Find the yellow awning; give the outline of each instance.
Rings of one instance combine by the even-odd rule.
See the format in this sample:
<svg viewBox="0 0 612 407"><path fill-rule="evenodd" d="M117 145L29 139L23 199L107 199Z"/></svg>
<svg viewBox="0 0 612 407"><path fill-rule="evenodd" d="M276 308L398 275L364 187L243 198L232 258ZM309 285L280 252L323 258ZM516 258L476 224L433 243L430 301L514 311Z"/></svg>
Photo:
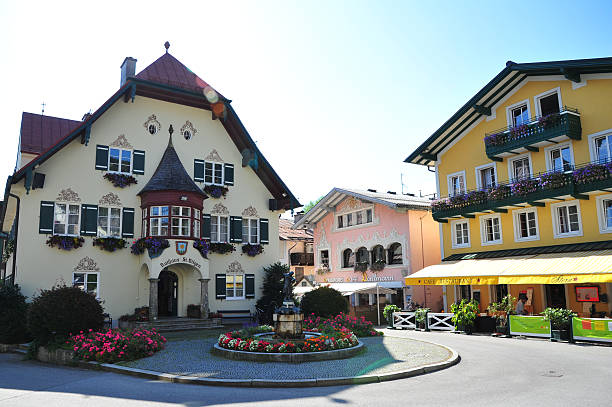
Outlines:
<svg viewBox="0 0 612 407"><path fill-rule="evenodd" d="M577 283L605 283L612 282L612 250L583 252L557 253L489 259L473 259L453 261L427 267L405 278L405 285L483 285L506 284L554 284Z"/></svg>

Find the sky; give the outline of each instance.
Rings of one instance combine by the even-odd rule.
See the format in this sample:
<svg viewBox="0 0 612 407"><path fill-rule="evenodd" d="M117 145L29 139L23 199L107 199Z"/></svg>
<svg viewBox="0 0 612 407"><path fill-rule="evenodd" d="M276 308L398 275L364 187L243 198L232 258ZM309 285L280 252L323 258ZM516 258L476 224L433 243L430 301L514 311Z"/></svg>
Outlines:
<svg viewBox="0 0 612 407"><path fill-rule="evenodd" d="M22 111L40 113L44 101L46 115L80 120L84 113L95 110L119 88L121 62L128 56L137 58L137 73L164 53L164 41L172 43L169 52L230 100L258 147L303 205L338 187L430 194L435 192L435 175L424 167L403 163L404 159L505 66L506 61L528 62L612 56L612 1L512 1L447 1L204 1L41 2L23 1L0 1L0 36L3 40L0 74L3 79L0 118L3 123L0 150L0 185L14 171Z"/></svg>

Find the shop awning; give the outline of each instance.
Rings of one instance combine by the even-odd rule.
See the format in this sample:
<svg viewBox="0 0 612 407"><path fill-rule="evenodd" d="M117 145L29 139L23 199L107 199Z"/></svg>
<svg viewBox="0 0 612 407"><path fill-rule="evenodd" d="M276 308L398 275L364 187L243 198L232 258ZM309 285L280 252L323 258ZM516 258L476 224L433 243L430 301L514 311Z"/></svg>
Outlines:
<svg viewBox="0 0 612 407"><path fill-rule="evenodd" d="M612 282L612 250L559 253L552 253L535 255L485 259L469 259L445 262L441 264L429 266L405 278L405 285L482 285L505 284L547 284L590 283L607 283Z"/></svg>
<svg viewBox="0 0 612 407"><path fill-rule="evenodd" d="M395 290L383 287L381 283L372 282L372 283L365 282L363 283L331 283L326 285L340 292L345 296L351 295L355 293L370 294L395 294Z"/></svg>

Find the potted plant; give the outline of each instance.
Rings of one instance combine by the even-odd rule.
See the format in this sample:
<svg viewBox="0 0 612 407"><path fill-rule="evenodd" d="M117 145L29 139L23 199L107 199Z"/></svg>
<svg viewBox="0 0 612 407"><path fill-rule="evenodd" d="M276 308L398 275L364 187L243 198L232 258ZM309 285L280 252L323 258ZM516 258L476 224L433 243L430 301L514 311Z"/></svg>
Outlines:
<svg viewBox="0 0 612 407"><path fill-rule="evenodd" d="M398 306L393 304L390 304L385 306L383 310L383 314L384 318L388 321L388 324L389 328L393 328L393 313L401 311L401 310Z"/></svg>
<svg viewBox="0 0 612 407"><path fill-rule="evenodd" d="M382 271L385 267L386 264L384 260L380 259L378 259L374 261L370 267L370 270L374 272Z"/></svg>
<svg viewBox="0 0 612 407"><path fill-rule="evenodd" d="M367 271L368 266L368 262L366 261L362 261L360 262L356 262L354 268L355 272L363 272Z"/></svg>
<svg viewBox="0 0 612 407"><path fill-rule="evenodd" d="M572 317L576 317L578 315L571 310L562 308L552 308L548 307L541 314L543 315L545 320L550 321L551 329L551 341L557 341L561 340L568 341L570 340L569 330Z"/></svg>
<svg viewBox="0 0 612 407"><path fill-rule="evenodd" d="M509 315L512 315L514 312L517 299L510 294L508 294L498 303L491 303L487 309L489 311L490 315L496 317L496 333L503 335L509 335Z"/></svg>
<svg viewBox="0 0 612 407"><path fill-rule="evenodd" d="M220 254L225 254L234 252L236 250L235 246L230 243L216 243L214 242L209 244L209 251L212 252Z"/></svg>
<svg viewBox="0 0 612 407"><path fill-rule="evenodd" d="M451 304L451 311L453 315L451 319L455 326L455 330L464 332L467 334L471 334L478 311L478 303L473 300L469 301L466 299L462 299L460 303Z"/></svg>
<svg viewBox="0 0 612 407"><path fill-rule="evenodd" d="M418 329L425 331L429 330L428 329L427 324L427 313L431 311L429 308L418 308L415 312L415 318L416 324Z"/></svg>

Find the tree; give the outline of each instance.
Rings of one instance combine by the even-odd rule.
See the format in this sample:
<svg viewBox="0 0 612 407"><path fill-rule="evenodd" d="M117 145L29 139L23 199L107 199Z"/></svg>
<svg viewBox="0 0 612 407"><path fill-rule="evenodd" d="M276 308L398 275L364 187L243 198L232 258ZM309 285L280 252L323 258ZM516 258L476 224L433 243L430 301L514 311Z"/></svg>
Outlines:
<svg viewBox="0 0 612 407"><path fill-rule="evenodd" d="M19 286L0 282L0 343L10 343L8 344L27 342L29 335L26 326L26 320L27 310L26 297L22 295Z"/></svg>
<svg viewBox="0 0 612 407"><path fill-rule="evenodd" d="M308 213L314 206L324 198L324 196L322 196L317 199L318 200L312 201L311 201L308 203L303 207L303 211L304 213Z"/></svg>
<svg viewBox="0 0 612 407"><path fill-rule="evenodd" d="M314 314L321 317L332 317L348 310L348 303L344 296L338 291L329 287L321 287L306 293L302 298L300 305L305 315Z"/></svg>
<svg viewBox="0 0 612 407"><path fill-rule="evenodd" d="M265 275L263 285L263 292L256 304L257 308L263 311L264 315L260 316L261 322L270 323L271 321L271 317L275 307L282 305L283 297L282 293L284 285L284 273L290 272L289 266L277 262L267 267L264 268Z"/></svg>

